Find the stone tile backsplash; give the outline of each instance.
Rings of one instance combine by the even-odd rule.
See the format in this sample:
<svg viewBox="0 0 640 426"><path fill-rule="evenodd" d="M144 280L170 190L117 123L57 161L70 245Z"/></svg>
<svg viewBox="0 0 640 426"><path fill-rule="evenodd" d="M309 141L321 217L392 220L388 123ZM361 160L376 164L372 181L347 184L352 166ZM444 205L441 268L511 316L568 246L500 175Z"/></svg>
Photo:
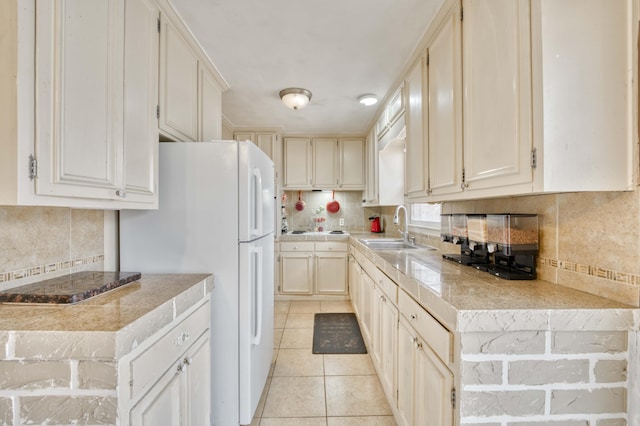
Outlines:
<svg viewBox="0 0 640 426"><path fill-rule="evenodd" d="M538 259L538 278L635 306L640 306L640 190L624 192L608 192L549 194L479 200L448 202L442 205L442 213L534 213L539 215L540 237L540 251ZM0 207L0 290L59 275L79 270L102 269L105 257L104 210L79 210L56 207ZM390 222L396 206L362 208L362 191L335 192L335 198L341 205L340 211L334 214L326 212L326 205L333 195L330 191L304 191L301 195L306 204L303 212L295 209L299 191L287 191L286 210L289 230L301 229L310 230L314 225L312 218L317 215L326 217L323 225L326 230L370 231L369 216L381 215L386 234L399 236L396 229L404 224L394 225ZM419 243L432 245L442 249L455 250L459 248L440 242L438 236L413 231ZM340 218L344 219L344 228L339 225Z"/></svg>
<svg viewBox="0 0 640 426"><path fill-rule="evenodd" d="M104 210L81 210L57 207L24 207L0 206L0 290L9 288L77 271L93 269L102 270L104 259Z"/></svg>
<svg viewBox="0 0 640 426"><path fill-rule="evenodd" d="M533 213L539 216L539 243L538 274L539 278L635 306L640 306L640 190L622 192L599 192L550 194L443 203L442 213Z"/></svg>

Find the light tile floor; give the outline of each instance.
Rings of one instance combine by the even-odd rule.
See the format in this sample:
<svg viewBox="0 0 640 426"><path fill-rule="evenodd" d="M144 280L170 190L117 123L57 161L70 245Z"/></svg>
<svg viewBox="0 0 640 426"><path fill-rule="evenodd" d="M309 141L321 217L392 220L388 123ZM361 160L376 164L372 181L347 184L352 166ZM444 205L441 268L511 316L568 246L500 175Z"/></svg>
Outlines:
<svg viewBox="0 0 640 426"><path fill-rule="evenodd" d="M395 426L396 424L368 354L364 355L312 355L312 346L314 314L318 312L352 312L351 303L347 301L275 301L274 361L271 372L251 426Z"/></svg>

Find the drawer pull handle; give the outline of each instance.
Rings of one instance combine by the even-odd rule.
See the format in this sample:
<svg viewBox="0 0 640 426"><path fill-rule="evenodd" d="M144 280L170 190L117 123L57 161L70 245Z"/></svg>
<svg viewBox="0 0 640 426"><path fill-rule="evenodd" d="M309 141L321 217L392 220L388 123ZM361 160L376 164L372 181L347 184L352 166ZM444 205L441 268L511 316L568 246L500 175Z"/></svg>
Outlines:
<svg viewBox="0 0 640 426"><path fill-rule="evenodd" d="M184 364L188 366L191 365L192 361L192 357L187 357L189 358L184 358L183 363Z"/></svg>
<svg viewBox="0 0 640 426"><path fill-rule="evenodd" d="M411 320L413 320L417 319L417 315L413 314L410 315Z"/></svg>
<svg viewBox="0 0 640 426"><path fill-rule="evenodd" d="M183 331L175 340L174 342L176 346L182 346L189 338L190 337L189 332L185 331Z"/></svg>
<svg viewBox="0 0 640 426"><path fill-rule="evenodd" d="M178 374L183 372L184 368L183 364L179 364L177 367L177 372Z"/></svg>

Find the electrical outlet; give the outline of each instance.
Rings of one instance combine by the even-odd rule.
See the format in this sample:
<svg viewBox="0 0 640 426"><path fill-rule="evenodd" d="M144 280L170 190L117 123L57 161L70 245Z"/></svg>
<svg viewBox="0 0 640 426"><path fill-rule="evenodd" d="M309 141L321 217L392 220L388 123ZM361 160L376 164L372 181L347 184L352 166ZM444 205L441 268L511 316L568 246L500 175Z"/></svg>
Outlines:
<svg viewBox="0 0 640 426"><path fill-rule="evenodd" d="M344 218L340 218L339 221L339 226L344 226Z"/></svg>

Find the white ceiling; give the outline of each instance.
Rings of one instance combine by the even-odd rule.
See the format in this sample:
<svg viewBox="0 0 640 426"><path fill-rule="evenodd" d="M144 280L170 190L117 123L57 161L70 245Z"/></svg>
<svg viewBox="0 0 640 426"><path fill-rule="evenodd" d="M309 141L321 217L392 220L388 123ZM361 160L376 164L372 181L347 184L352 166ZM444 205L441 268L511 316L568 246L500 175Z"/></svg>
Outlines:
<svg viewBox="0 0 640 426"><path fill-rule="evenodd" d="M231 87L222 97L222 114L236 127L281 127L285 134L306 133L323 134L332 133L365 134L380 104L368 108L358 103L358 95L374 93L382 100L393 87L443 0L170 0ZM309 106L297 111L287 109L278 97L279 91L288 87L303 87L313 93Z"/></svg>

